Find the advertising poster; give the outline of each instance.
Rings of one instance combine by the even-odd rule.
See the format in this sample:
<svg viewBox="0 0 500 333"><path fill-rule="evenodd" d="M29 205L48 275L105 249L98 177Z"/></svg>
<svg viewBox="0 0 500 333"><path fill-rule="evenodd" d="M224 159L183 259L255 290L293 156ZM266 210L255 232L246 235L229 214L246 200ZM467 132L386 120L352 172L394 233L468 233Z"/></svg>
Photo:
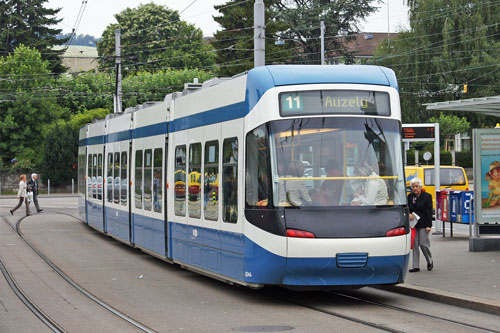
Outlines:
<svg viewBox="0 0 500 333"><path fill-rule="evenodd" d="M496 221L500 220L500 130L475 130L474 143L475 152L474 153L474 168L475 172L474 179L474 184L475 200L478 204L476 206L476 215L479 223L485 222Z"/></svg>

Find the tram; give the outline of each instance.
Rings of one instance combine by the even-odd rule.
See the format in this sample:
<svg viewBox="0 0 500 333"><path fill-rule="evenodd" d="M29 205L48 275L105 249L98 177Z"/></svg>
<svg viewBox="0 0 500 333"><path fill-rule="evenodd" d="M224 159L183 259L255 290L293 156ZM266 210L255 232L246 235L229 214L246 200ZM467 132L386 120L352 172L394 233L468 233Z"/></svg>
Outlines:
<svg viewBox="0 0 500 333"><path fill-rule="evenodd" d="M80 130L79 153L79 172L80 214L85 223L99 231L161 259L221 280L254 288L270 285L278 285L293 288L330 288L396 284L404 281L409 259L410 243L401 139L401 113L397 82L394 72L385 67L357 65L320 66L312 65L270 65L256 68L232 78L219 78L200 83L185 84L184 91L167 95L163 101L147 103L87 124Z"/></svg>

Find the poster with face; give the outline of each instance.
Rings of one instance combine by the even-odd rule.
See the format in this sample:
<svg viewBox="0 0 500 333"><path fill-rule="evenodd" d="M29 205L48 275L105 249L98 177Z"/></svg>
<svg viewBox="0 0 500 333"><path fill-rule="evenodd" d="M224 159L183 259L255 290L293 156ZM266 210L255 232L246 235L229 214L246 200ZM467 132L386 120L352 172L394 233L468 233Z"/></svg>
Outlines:
<svg viewBox="0 0 500 333"><path fill-rule="evenodd" d="M500 130L475 130L475 136L474 153L475 157L474 162L475 175L474 186L475 198L477 204L479 223L484 222L488 222L500 219Z"/></svg>

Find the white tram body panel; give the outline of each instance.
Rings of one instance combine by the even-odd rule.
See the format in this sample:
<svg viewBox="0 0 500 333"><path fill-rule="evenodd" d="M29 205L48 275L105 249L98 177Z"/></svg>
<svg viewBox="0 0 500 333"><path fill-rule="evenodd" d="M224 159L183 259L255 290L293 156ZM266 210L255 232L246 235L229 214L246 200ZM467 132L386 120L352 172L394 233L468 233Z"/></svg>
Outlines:
<svg viewBox="0 0 500 333"><path fill-rule="evenodd" d="M111 138L113 132L125 133L126 116L111 117L107 120L106 151L128 152L127 204L106 201L106 209L119 217L110 223L110 215L97 211L99 197L91 180L87 189L87 222L97 229L110 233L110 226L129 226L129 235L126 229L112 235L158 257L220 279L254 287L265 285L281 285L295 287L357 286L401 283L408 265L410 243L401 148L401 112L396 78L391 70L374 66L294 66L279 65L261 67L229 80L215 80L167 96L164 102L129 113L130 136ZM98 137L105 132L103 123L89 124L86 142L87 156L96 157L105 147ZM94 161L87 158L84 162L93 166L85 168L88 178L94 177ZM105 218L99 229L98 217ZM96 186L100 174L96 171Z"/></svg>
<svg viewBox="0 0 500 333"><path fill-rule="evenodd" d="M129 211L129 173L128 175L130 154L129 149L131 141L131 114L122 114L116 115L112 114L107 116L105 120L106 126L106 133L104 175L105 179L104 192L105 220L106 232L114 238L126 243L130 242Z"/></svg>
<svg viewBox="0 0 500 333"><path fill-rule="evenodd" d="M105 121L99 121L88 125L86 170L87 174L87 194L86 201L87 223L94 228L105 233L103 199L103 164L105 136Z"/></svg>

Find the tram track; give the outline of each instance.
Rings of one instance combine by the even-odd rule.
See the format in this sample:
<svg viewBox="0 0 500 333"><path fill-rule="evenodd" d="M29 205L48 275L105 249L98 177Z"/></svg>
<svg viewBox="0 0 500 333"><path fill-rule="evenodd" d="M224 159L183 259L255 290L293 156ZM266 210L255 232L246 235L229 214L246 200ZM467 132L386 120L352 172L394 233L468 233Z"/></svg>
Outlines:
<svg viewBox="0 0 500 333"><path fill-rule="evenodd" d="M468 328L481 331L495 333L500 333L500 331L482 327L451 319L428 314L426 313L392 305L385 304L380 302L362 298L357 296L349 295L344 293L329 291L327 293L357 301L385 308L410 314L422 316L450 323L455 324Z"/></svg>
<svg viewBox="0 0 500 333"><path fill-rule="evenodd" d="M344 305L353 302L364 304L393 311L401 312L407 315L401 318L414 317L415 323L424 318L422 322L426 320L432 320L443 323L446 325L456 325L468 331L473 331L495 333L500 333L498 330L444 317L429 314L393 305L387 304L364 297L351 295L345 292L331 291L320 293L320 297L306 292L307 297L315 300L310 302L304 299L304 294L297 294L297 297L292 298L287 295L281 290L277 289L273 289L267 296L288 303L322 313L368 327L378 329L387 332L407 332L407 330L391 327L391 324L386 322L382 324L380 322L368 320L365 314L366 309L361 306L354 307L350 304L349 308L356 308L356 311L360 311L358 315L352 314L346 314L347 310L336 310L330 308L340 304ZM334 303L326 295L334 296L337 298ZM401 326L401 323L395 322L393 326Z"/></svg>
<svg viewBox="0 0 500 333"><path fill-rule="evenodd" d="M67 274L56 265L27 239L21 231L21 223L26 217L19 218L14 226L7 220L5 216L0 216L5 223L44 261L48 265L63 279L70 285L86 297L124 321L138 329L144 332L152 333L156 331L139 322L103 301L88 291L69 277ZM16 283L14 278L0 258L0 268L9 285L14 292L31 311L54 332L66 332L61 326L47 315L33 302L29 298ZM77 219L75 216L68 214L54 211L50 213L55 213L68 216Z"/></svg>

